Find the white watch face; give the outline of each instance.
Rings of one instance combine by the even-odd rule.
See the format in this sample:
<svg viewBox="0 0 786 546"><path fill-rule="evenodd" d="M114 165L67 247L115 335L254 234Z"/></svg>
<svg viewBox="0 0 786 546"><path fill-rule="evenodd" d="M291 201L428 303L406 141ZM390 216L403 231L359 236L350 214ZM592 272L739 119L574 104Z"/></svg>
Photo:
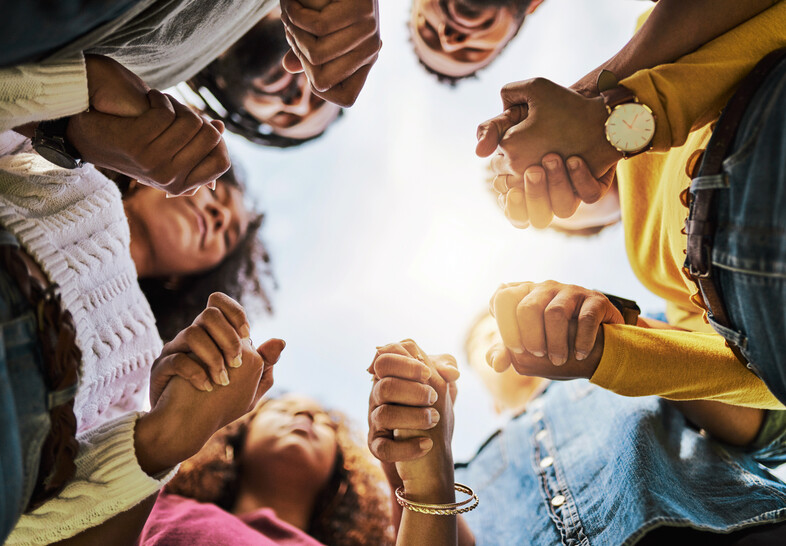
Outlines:
<svg viewBox="0 0 786 546"><path fill-rule="evenodd" d="M647 106L637 103L625 103L614 108L606 121L606 136L609 142L621 152L637 152L647 147L652 139L655 131L655 122L653 114Z"/></svg>

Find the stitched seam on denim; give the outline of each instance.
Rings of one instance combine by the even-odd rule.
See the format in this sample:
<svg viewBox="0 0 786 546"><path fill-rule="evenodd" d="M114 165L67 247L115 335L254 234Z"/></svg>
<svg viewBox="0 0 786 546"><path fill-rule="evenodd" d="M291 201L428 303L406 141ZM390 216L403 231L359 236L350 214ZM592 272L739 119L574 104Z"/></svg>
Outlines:
<svg viewBox="0 0 786 546"><path fill-rule="evenodd" d="M661 523L679 524L677 525L669 525L673 527L686 528L719 534L734 532L752 526L751 524L762 523L772 524L786 521L786 508L781 508L763 513L748 519L736 522L728 526L724 526L722 531L712 527L700 525L683 518L657 517L650 519L635 532L628 537L621 545L626 546L634 544L649 532L659 527Z"/></svg>
<svg viewBox="0 0 786 546"><path fill-rule="evenodd" d="M774 496L779 497L781 501L786 502L786 495L777 488L772 486L759 476L751 472L737 462L737 461L722 445L715 443L715 452L725 461L731 466L735 467L747 480L758 486L766 489Z"/></svg>
<svg viewBox="0 0 786 546"><path fill-rule="evenodd" d="M542 471L539 466L541 448L540 443L534 439L534 435L541 430L545 430L545 424L541 427L533 427L533 436L532 441L534 447L532 453L532 466L538 478L543 496L543 501L546 505L550 518L554 523L560 535L561 542L563 546L567 546L567 534L562 520L557 514L555 509L550 502L553 497L546 473Z"/></svg>
<svg viewBox="0 0 786 546"><path fill-rule="evenodd" d="M746 274L754 276L779 279L786 279L786 273L770 273L741 268L718 263L713 259L713 266L733 272Z"/></svg>
<svg viewBox="0 0 786 546"><path fill-rule="evenodd" d="M759 136L761 125L760 120L765 119L771 115L772 111L778 104L779 94L786 83L786 78L782 76L775 88L768 92L769 102L762 108L761 113L758 117L755 124L753 124L753 130L747 141L735 152L724 160L722 165L725 171L727 167L731 168L747 158L749 151L748 149L754 147ZM782 61L779 66L783 64Z"/></svg>
<svg viewBox="0 0 786 546"><path fill-rule="evenodd" d="M549 432L542 442L546 455L552 457L553 461L551 465L545 469L540 467L540 461L541 445L534 439L534 435L541 430L551 430L546 424L545 416L540 420L543 425L537 430L533 427L533 442L535 446L533 453L533 467L538 474L542 485L546 491L546 502L552 520L559 521L558 528L564 544L587 546L591 545L579 517L575 501L568 487L563 473L558 463L558 452L552 441L552 436ZM562 495L566 501L559 507L554 507L550 501L557 494ZM553 492L550 484L550 473L553 473L553 481L557 489ZM562 512L563 516L558 515L557 510Z"/></svg>

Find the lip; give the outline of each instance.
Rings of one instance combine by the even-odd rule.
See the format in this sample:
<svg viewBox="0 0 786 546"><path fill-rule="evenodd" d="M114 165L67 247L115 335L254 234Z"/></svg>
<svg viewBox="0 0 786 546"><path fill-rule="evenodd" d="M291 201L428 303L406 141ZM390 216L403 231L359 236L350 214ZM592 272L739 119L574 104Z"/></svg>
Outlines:
<svg viewBox="0 0 786 546"><path fill-rule="evenodd" d="M194 205L192 201L188 200L187 199L186 203L190 209L194 213L196 220L197 227L200 234L200 240L199 247L204 248L207 230L207 223L201 211Z"/></svg>

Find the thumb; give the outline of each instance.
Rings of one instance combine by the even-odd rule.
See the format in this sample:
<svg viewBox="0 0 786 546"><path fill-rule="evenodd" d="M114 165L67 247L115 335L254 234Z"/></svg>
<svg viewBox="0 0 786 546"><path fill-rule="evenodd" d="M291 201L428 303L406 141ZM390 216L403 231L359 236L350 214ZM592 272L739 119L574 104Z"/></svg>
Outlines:
<svg viewBox="0 0 786 546"><path fill-rule="evenodd" d="M447 382L455 382L460 377L460 373L457 367L457 363L454 357L448 354L444 354L442 355L430 355L429 358L434 365L440 376Z"/></svg>
<svg viewBox="0 0 786 546"><path fill-rule="evenodd" d="M280 356L286 345L284 340L277 338L272 338L259 345L257 351L264 360L266 364L275 364L279 360Z"/></svg>
<svg viewBox="0 0 786 546"><path fill-rule="evenodd" d="M294 74L299 73L304 71L302 64L292 49L289 49L282 60L282 65L287 72Z"/></svg>
<svg viewBox="0 0 786 546"><path fill-rule="evenodd" d="M477 136L478 142L476 146L476 154L480 157L487 157L492 154L499 144L505 133L511 128L527 118L528 110L527 104L517 104L509 107L503 113L480 124L477 130Z"/></svg>

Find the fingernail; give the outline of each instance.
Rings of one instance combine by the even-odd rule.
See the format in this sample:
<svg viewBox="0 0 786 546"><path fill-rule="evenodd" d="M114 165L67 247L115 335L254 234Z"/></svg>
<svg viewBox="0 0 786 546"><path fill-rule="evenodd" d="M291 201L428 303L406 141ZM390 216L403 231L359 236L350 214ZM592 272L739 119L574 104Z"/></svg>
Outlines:
<svg viewBox="0 0 786 546"><path fill-rule="evenodd" d="M234 357L230 363L230 367L235 368L239 368L242 364L242 353Z"/></svg>
<svg viewBox="0 0 786 546"><path fill-rule="evenodd" d="M528 182L533 184L537 184L541 182L542 178L542 174L540 172L536 171L527 171L525 174L526 177Z"/></svg>
<svg viewBox="0 0 786 546"><path fill-rule="evenodd" d="M245 343L247 345L252 348L254 347L252 339L249 337L245 337L241 339L241 343Z"/></svg>
<svg viewBox="0 0 786 546"><path fill-rule="evenodd" d="M504 209L506 205L506 195L504 194L500 194L497 199L499 207L502 209Z"/></svg>
<svg viewBox="0 0 786 546"><path fill-rule="evenodd" d="M432 440L429 438L421 438L419 441L419 446L421 450L427 450L431 448L433 444Z"/></svg>
<svg viewBox="0 0 786 546"><path fill-rule="evenodd" d="M586 359L587 355L588 357L587 353L576 351L575 356L576 360L580 361Z"/></svg>
<svg viewBox="0 0 786 546"><path fill-rule="evenodd" d="M479 141L483 139L486 135L488 131L484 128L479 128L477 134L477 140Z"/></svg>
<svg viewBox="0 0 786 546"><path fill-rule="evenodd" d="M524 353L523 349L522 349L518 347L515 347L510 349L514 354L520 355Z"/></svg>
<svg viewBox="0 0 786 546"><path fill-rule="evenodd" d="M545 159L544 164L548 170L554 170L556 169L558 165L558 161L554 159L549 159L551 160L546 160Z"/></svg>
<svg viewBox="0 0 786 546"><path fill-rule="evenodd" d="M217 181L215 180L211 181L213 182L208 183L208 188L213 191L215 191L217 183Z"/></svg>
<svg viewBox="0 0 786 546"><path fill-rule="evenodd" d="M431 369L427 367L423 367L421 371L421 382L427 381L431 376L432 374Z"/></svg>
<svg viewBox="0 0 786 546"><path fill-rule="evenodd" d="M566 361L567 360L565 356L559 355L550 355L549 357L551 361L555 366L559 366L563 365Z"/></svg>
<svg viewBox="0 0 786 546"><path fill-rule="evenodd" d="M545 352L539 351L535 351L531 352L532 355L539 358L543 358L545 356Z"/></svg>
<svg viewBox="0 0 786 546"><path fill-rule="evenodd" d="M428 402L430 405L435 403L437 401L438 397L438 396L437 392L433 389L429 392L429 397Z"/></svg>
<svg viewBox="0 0 786 546"><path fill-rule="evenodd" d="M226 370L225 369L220 372L219 377L219 383L224 386L227 386L229 383L229 378Z"/></svg>
<svg viewBox="0 0 786 546"><path fill-rule="evenodd" d="M212 392L213 388L213 384L212 383L208 378L203 385L203 390L207 392Z"/></svg>
<svg viewBox="0 0 786 546"><path fill-rule="evenodd" d="M429 410L429 414L428 418L431 425L438 423L440 419L440 415L438 411L434 408L430 408Z"/></svg>
<svg viewBox="0 0 786 546"><path fill-rule="evenodd" d="M240 327L239 332L241 338L250 338L250 328L248 324L244 324Z"/></svg>
<svg viewBox="0 0 786 546"><path fill-rule="evenodd" d="M570 170L576 170L578 169L580 165L580 160L579 162L578 158L572 157L567 160L567 163Z"/></svg>

